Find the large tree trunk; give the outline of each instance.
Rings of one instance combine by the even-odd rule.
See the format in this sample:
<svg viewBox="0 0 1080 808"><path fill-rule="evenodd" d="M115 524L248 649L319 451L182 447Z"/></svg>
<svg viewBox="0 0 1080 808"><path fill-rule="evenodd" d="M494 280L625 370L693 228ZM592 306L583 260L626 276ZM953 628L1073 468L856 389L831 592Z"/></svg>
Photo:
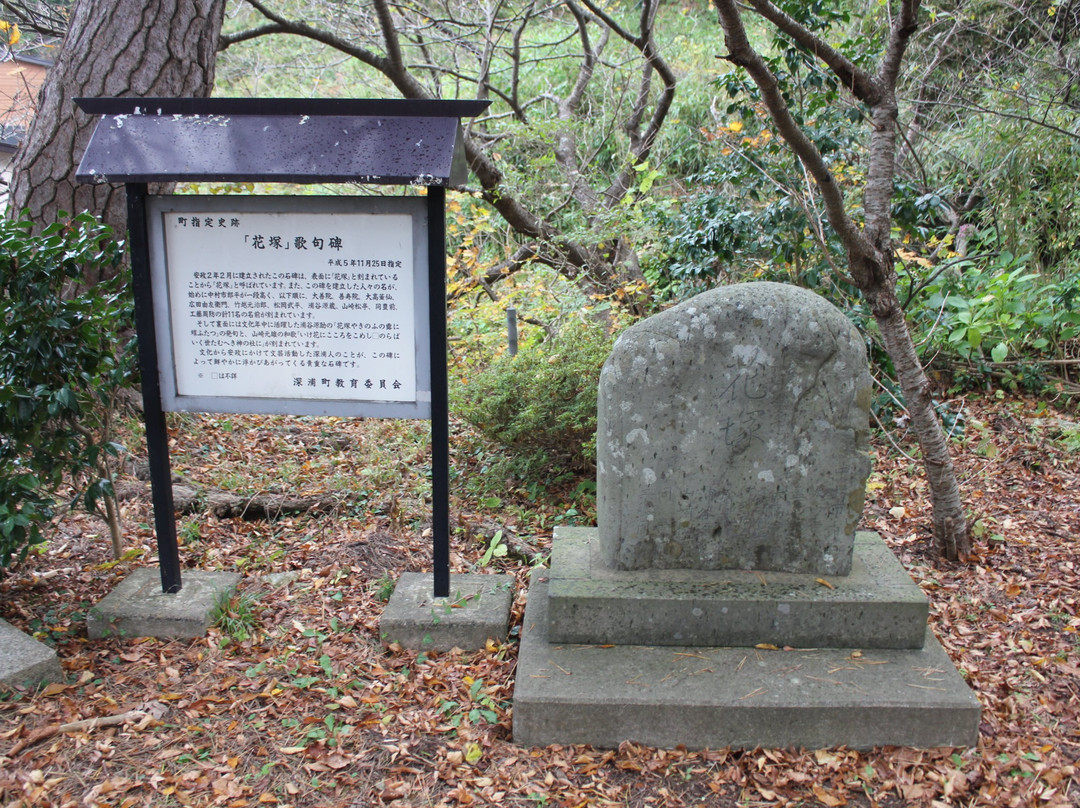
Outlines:
<svg viewBox="0 0 1080 808"><path fill-rule="evenodd" d="M95 118L78 111L72 100L77 97L205 97L212 91L216 51L224 12L225 0L77 0L60 54L39 95L37 115L15 159L7 215L21 218L25 209L38 229L56 220L59 211L96 214L122 234L126 229L126 210L122 185L77 185L73 176L91 135ZM88 284L99 280L87 277Z"/></svg>

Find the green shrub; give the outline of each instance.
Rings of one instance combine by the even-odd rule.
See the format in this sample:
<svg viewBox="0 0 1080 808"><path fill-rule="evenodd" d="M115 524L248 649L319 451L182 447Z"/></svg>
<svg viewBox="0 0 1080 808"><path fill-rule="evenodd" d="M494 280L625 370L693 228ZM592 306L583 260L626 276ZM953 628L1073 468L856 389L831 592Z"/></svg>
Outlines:
<svg viewBox="0 0 1080 808"><path fill-rule="evenodd" d="M564 322L556 335L536 344L524 346L516 356L503 355L478 373L454 385L452 406L459 415L472 424L487 438L512 450L529 466L556 464L570 471L585 471L595 466L597 388L601 368L611 349L614 340L604 325L575 318Z"/></svg>
<svg viewBox="0 0 1080 808"><path fill-rule="evenodd" d="M25 557L30 546L41 541L41 525L51 517L58 489L66 481L76 486L76 495L88 508L104 510L113 534L114 552L120 551L111 468L119 450L111 441L111 419L115 395L130 379L135 362L122 335L130 332L131 310L123 280L120 276L81 293L75 292L90 269L118 266L122 254L109 229L87 215L49 226L41 235L32 235L29 222L0 221L0 491L0 567Z"/></svg>
<svg viewBox="0 0 1080 808"><path fill-rule="evenodd" d="M1033 363L1059 355L1063 345L1080 335L1080 281L1074 276L1063 281L1049 278L1033 268L1031 256L1016 256L1004 251L982 258L965 259L932 279L921 291L925 298L911 318L932 345L974 362L1026 361Z"/></svg>

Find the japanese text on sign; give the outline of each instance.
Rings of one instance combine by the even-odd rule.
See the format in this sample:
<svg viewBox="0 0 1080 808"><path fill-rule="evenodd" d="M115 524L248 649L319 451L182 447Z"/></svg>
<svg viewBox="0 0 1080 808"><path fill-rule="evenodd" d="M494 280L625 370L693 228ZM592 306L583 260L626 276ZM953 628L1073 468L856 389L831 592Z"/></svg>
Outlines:
<svg viewBox="0 0 1080 808"><path fill-rule="evenodd" d="M177 395L408 402L416 399L415 331L412 218L402 214L219 212L163 212Z"/></svg>

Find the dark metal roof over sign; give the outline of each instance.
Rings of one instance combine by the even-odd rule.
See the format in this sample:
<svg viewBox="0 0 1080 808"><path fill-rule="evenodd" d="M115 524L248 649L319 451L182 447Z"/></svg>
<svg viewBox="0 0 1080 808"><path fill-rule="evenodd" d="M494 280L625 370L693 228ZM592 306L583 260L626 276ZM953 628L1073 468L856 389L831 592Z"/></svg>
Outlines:
<svg viewBox="0 0 1080 808"><path fill-rule="evenodd" d="M86 113L102 115L77 171L79 182L238 181L301 183L328 182L449 186L464 184L467 172L459 119L473 117L486 109L488 101L299 99L207 99L97 99L75 100Z"/></svg>

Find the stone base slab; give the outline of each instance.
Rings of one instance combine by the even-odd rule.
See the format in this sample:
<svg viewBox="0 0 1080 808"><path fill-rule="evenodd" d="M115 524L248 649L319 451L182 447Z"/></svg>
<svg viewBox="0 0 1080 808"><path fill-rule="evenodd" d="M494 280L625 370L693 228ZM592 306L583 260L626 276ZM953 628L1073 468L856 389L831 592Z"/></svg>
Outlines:
<svg viewBox="0 0 1080 808"><path fill-rule="evenodd" d="M87 619L88 636L91 640L114 636L131 637L154 637L166 639L200 637L207 633L215 606L220 599L229 597L242 577L237 573L218 571L184 570L182 574L182 590L174 594L163 594L159 568L146 567L135 570L89 612Z"/></svg>
<svg viewBox="0 0 1080 808"><path fill-rule="evenodd" d="M977 744L980 705L932 634L927 631L923 648L912 650L828 650L768 651L749 648L578 645L550 642L547 570L539 570L533 575L524 621L513 702L513 738L521 745L585 744L613 749L626 740L657 747L718 748L819 748L841 746L862 749L883 745L968 747Z"/></svg>
<svg viewBox="0 0 1080 808"><path fill-rule="evenodd" d="M450 597L434 598L432 574L405 573L400 578L380 620L380 634L385 644L397 643L406 648L423 651L476 650L484 648L489 639L500 642L506 639L509 629L509 617L513 599L515 579L512 575L459 574L450 576Z"/></svg>
<svg viewBox="0 0 1080 808"><path fill-rule="evenodd" d="M0 618L0 685L10 687L35 687L44 683L64 681L64 674L55 651L50 647L25 634Z"/></svg>
<svg viewBox="0 0 1080 808"><path fill-rule="evenodd" d="M851 574L844 577L772 572L671 570L621 571L600 567L598 529L560 527L555 529L549 585L550 633L551 642L595 644L676 644L688 646L754 646L763 643L780 647L919 648L923 643L928 614L927 599L877 533L856 533Z"/></svg>

